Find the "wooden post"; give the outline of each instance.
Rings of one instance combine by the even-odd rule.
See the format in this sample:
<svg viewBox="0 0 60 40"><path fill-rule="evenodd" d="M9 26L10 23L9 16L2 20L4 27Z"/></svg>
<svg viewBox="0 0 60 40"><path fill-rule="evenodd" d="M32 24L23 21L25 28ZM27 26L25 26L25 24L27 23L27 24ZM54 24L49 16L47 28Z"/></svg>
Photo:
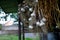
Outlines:
<svg viewBox="0 0 60 40"><path fill-rule="evenodd" d="M20 18L20 10L18 10L19 13L18 13L18 23L19 23L18 26L19 27L18 33L19 33L19 40L21 40L21 24L20 23L21 22L21 18ZM20 4L18 4L18 7L20 7ZM19 8L18 9L19 9Z"/></svg>

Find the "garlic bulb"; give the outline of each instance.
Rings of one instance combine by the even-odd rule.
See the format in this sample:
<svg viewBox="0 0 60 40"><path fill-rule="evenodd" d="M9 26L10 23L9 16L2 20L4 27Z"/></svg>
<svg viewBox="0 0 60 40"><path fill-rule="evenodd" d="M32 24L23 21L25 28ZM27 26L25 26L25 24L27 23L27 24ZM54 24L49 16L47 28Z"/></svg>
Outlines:
<svg viewBox="0 0 60 40"><path fill-rule="evenodd" d="M30 17L29 20L30 21L33 19Z"/></svg>
<svg viewBox="0 0 60 40"><path fill-rule="evenodd" d="M23 8L21 8L21 11L24 12L26 10Z"/></svg>
<svg viewBox="0 0 60 40"><path fill-rule="evenodd" d="M28 25L30 26L28 27L32 29L34 27L32 25Z"/></svg>

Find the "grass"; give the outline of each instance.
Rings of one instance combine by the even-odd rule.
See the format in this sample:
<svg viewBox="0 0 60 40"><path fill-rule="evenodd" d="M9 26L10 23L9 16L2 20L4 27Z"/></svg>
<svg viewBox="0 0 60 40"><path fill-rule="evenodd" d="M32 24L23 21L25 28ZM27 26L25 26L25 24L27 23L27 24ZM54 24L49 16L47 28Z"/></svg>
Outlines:
<svg viewBox="0 0 60 40"><path fill-rule="evenodd" d="M16 35L0 35L0 40L18 40L18 36Z"/></svg>
<svg viewBox="0 0 60 40"><path fill-rule="evenodd" d="M34 40L31 38L25 38L25 40Z"/></svg>
<svg viewBox="0 0 60 40"><path fill-rule="evenodd" d="M0 40L18 40L18 35L0 35ZM39 40L37 37L35 38L25 38L25 40Z"/></svg>

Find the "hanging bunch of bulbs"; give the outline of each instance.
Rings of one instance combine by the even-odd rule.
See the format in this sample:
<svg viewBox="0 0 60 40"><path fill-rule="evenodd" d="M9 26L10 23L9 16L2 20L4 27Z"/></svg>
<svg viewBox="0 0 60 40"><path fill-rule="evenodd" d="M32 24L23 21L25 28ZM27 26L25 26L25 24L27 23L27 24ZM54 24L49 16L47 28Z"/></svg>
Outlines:
<svg viewBox="0 0 60 40"><path fill-rule="evenodd" d="M21 26L23 21L25 28L26 26L31 29L32 29L39 26L39 27L43 27L45 25L46 21L46 19L43 15L42 8L40 11L38 8L37 12L38 10L38 15L36 13L36 6L38 6L37 2L38 4L38 0L34 0L34 1L31 2L33 3L29 3L25 1L24 0L22 6L21 4L17 6L19 6L18 13L20 14L21 22L22 20L21 24ZM36 16L38 16L38 19L37 21Z"/></svg>
<svg viewBox="0 0 60 40"><path fill-rule="evenodd" d="M33 10L33 9L32 5L26 2L26 0L22 2L24 3L21 5L19 5L19 9L18 10L19 12L18 13L20 14L21 20L24 24L24 25L30 27L28 28L33 28L31 24L28 23L31 21L32 21L32 16L35 14L32 14Z"/></svg>
<svg viewBox="0 0 60 40"><path fill-rule="evenodd" d="M20 14L21 20L24 24L25 27L27 26L28 28L33 29L33 28L38 27L38 28L41 27L42 29L43 30L44 27L44 30L49 28L48 28L50 25L52 25L53 22L53 20L55 20L56 19L55 16L53 16L55 11L54 11L55 10L55 8L58 8L56 7L56 0L55 1L51 0L49 1L49 0L25 0L25 1L23 1L22 5L20 4L18 9L19 12L18 13ZM49 26L46 28L46 26ZM53 18L55 18L55 19L53 19ZM54 17L52 18L52 17ZM28 2L29 1L29 2ZM53 11L54 11L54 12ZM49 25L48 25L49 24ZM46 26L45 25L46 25Z"/></svg>

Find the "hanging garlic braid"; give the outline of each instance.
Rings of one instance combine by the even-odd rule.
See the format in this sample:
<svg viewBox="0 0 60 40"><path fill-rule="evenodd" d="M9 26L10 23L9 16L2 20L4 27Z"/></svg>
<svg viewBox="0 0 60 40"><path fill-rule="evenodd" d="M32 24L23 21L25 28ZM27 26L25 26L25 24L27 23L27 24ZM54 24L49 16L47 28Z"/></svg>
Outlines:
<svg viewBox="0 0 60 40"><path fill-rule="evenodd" d="M59 18L60 16L58 16L59 14L57 10L58 8L59 10L57 0L38 0L39 9L42 9L43 10L43 14L44 16L47 20L46 25L46 29L48 29L48 31L53 31L53 28L56 27L56 24L59 23Z"/></svg>

